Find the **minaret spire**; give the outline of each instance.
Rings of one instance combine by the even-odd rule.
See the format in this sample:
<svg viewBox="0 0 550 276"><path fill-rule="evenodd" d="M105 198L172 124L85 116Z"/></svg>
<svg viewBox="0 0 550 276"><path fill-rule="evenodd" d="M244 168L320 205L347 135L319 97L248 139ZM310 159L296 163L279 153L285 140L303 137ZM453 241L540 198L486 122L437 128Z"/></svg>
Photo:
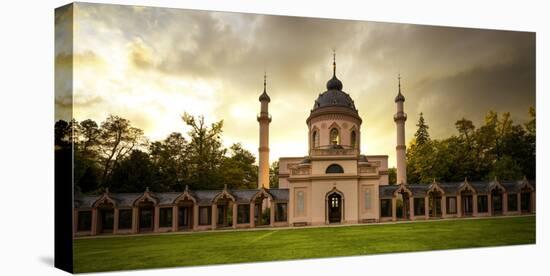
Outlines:
<svg viewBox="0 0 550 276"><path fill-rule="evenodd" d="M395 99L397 111L394 116L394 120L396 124L396 134L397 138L396 151L396 157L397 177L396 175L397 184L407 184L406 167L406 155L405 132L405 122L407 119L407 115L404 111L404 105L405 98L401 93L400 74L398 74L398 94Z"/></svg>
<svg viewBox="0 0 550 276"><path fill-rule="evenodd" d="M267 75L264 70L264 84L263 82L264 89L263 93L259 96L260 106L260 113L257 117L257 121L259 122L259 152L258 181L258 188L264 188L269 189L269 125L271 121L271 117L268 110L268 106L270 99L266 91L267 79Z"/></svg>

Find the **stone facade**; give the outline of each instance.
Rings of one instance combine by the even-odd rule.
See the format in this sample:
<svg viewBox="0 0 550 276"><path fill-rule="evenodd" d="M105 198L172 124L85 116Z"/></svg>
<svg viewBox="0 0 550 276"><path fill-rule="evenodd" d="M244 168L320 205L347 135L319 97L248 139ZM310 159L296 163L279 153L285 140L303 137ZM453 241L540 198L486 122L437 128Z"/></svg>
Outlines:
<svg viewBox="0 0 550 276"><path fill-rule="evenodd" d="M157 193L147 190L143 193L112 193L107 190L102 195L75 195L74 228L74 236L108 234L128 234L191 231L246 228L266 226L274 227L287 225L288 189L269 189L231 190L226 188L222 190L210 190L194 191L187 189L182 192Z"/></svg>

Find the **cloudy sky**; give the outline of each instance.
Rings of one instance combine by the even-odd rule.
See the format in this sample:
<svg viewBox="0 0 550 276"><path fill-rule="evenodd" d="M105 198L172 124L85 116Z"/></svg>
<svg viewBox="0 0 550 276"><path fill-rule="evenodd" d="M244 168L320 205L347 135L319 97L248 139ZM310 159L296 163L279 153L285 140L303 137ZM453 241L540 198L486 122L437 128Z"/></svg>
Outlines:
<svg viewBox="0 0 550 276"><path fill-rule="evenodd" d="M487 110L510 111L515 122L525 122L529 106L535 106L535 37L534 33L437 27L416 25L199 11L176 9L87 4L79 3L74 8L74 47L56 47L56 119L63 118L70 103L70 88L74 90L73 107L74 118L80 121L89 118L101 122L111 113L128 119L152 140L162 139L174 131L186 133L187 129L181 119L183 112L204 116L209 123L224 119L224 145L240 142L253 153L258 153L258 126L256 115L259 111L258 97L263 89L263 73L267 70L268 80L267 91L271 98L270 111L273 117L270 134L271 162L282 156L302 156L307 154L307 127L305 121L319 93L323 92L332 72L332 48L337 50L337 75L344 85L344 91L350 94L363 120L361 140L363 154L388 154L391 167L395 164L395 126L393 120L398 72L402 78L402 92L406 98L405 109L409 116L406 126L407 142L413 137L419 112L423 112L433 138L443 138L455 133L454 122L463 117L473 120L476 126L481 124ZM70 39L70 17L59 13L56 17L56 41ZM74 65L72 83L69 73L71 60Z"/></svg>

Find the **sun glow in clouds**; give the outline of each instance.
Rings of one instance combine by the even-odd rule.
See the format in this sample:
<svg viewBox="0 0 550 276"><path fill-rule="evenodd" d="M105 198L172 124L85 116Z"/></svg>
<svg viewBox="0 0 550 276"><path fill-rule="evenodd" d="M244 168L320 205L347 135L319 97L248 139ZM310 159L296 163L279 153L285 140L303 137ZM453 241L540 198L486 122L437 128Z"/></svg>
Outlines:
<svg viewBox="0 0 550 276"><path fill-rule="evenodd" d="M317 95L325 90L325 84L332 74L331 48L337 40L337 75L344 85L344 91L350 94L363 120L361 140L363 154L388 154L390 167L394 164L395 145L394 98L397 92L397 73L401 71L406 113L410 116L406 126L406 138L409 142L415 132L418 113L423 112L433 138L445 137L455 133L454 122L466 116L479 126L488 110L510 111L517 123L526 119L528 106L534 106L535 36L530 33L448 28L399 24L289 17L142 7L77 3L75 7L74 52L57 52L58 63L72 56L74 60L74 116L76 120L92 119L100 123L110 114L127 118L151 140L163 139L172 132L187 132L181 116L185 112L195 115L203 115L208 123L224 120L223 145L239 142L256 155L258 147L258 126L256 115L259 111L258 97L262 91L263 71L268 70L268 92L271 98L270 111L273 117L270 129L271 162L282 156L299 156L307 154L307 128L305 121ZM61 106L67 100L55 99Z"/></svg>

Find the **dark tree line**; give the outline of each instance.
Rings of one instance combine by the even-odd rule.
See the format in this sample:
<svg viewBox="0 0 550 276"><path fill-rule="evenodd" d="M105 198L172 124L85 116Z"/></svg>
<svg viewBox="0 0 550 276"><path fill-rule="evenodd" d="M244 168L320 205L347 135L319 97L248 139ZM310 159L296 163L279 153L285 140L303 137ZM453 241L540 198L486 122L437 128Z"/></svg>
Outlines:
<svg viewBox="0 0 550 276"><path fill-rule="evenodd" d="M434 178L440 181L463 181L466 177L470 180L488 180L496 177L501 180L518 180L525 176L530 179L535 179L536 145L536 116L534 108L529 108L529 121L524 124L514 124L508 111L499 115L492 111L488 112L483 125L476 127L471 120L463 118L455 123L457 133L448 138L439 140L430 138L427 125L421 112L417 125L418 129L407 150L407 179L409 183L430 183Z"/></svg>
<svg viewBox="0 0 550 276"><path fill-rule="evenodd" d="M202 117L194 117L184 113L181 120L191 128L186 137L175 131L163 140L150 142L144 135L142 130L132 126L129 120L111 115L99 124L89 119L79 122L75 121L67 122L62 120L55 122L55 141L56 155L70 154L72 146L74 153L74 180L76 190L85 193L101 191L107 187L114 192L143 192L147 186L154 191L162 192L171 191L182 191L187 184L192 189L220 189L226 184L231 188L257 188L257 165L255 165L255 156L237 143L227 148L223 147L221 139L223 121L207 125Z"/></svg>

